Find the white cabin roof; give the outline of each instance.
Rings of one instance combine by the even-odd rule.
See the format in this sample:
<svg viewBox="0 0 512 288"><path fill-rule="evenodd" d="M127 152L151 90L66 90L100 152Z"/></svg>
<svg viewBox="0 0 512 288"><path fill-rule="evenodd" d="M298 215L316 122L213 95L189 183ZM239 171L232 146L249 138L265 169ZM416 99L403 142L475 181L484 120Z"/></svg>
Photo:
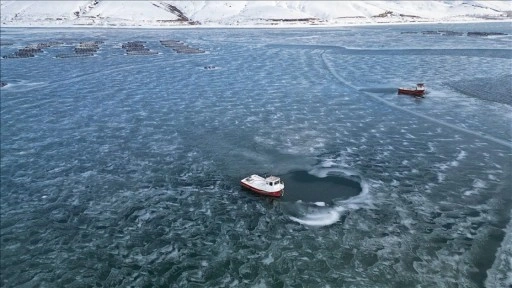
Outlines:
<svg viewBox="0 0 512 288"><path fill-rule="evenodd" d="M275 176L270 176L268 177L264 180L271 182L277 181L281 179L280 178Z"/></svg>

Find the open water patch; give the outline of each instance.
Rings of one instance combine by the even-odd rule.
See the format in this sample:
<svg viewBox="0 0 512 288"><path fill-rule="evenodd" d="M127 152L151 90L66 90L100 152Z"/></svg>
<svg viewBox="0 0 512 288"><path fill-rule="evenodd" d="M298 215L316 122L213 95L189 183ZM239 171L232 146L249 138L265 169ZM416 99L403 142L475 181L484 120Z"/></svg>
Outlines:
<svg viewBox="0 0 512 288"><path fill-rule="evenodd" d="M464 94L473 97L486 100L509 105L512 105L512 97L510 93L510 89L512 86L512 74L505 74L497 77L479 77L471 79L464 79L456 81L448 82L447 85Z"/></svg>
<svg viewBox="0 0 512 288"><path fill-rule="evenodd" d="M280 176L285 184L285 193L283 196L283 200L288 201L298 201L318 203L328 203L337 200L345 200L358 195L363 191L361 183L352 176L348 177L343 176L337 173L330 173L322 177L315 175L303 170L296 170Z"/></svg>

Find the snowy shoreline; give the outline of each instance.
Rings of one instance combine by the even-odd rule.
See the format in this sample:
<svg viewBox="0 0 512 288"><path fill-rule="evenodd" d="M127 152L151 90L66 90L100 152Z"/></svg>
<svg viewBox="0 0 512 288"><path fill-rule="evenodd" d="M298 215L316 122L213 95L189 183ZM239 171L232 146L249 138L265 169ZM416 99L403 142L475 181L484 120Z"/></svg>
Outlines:
<svg viewBox="0 0 512 288"><path fill-rule="evenodd" d="M60 1L57 6L55 1L0 1L1 14L0 21L2 28L20 27L25 28L31 27L46 28L51 27L68 28L72 27L174 29L205 28L285 28L370 26L416 24L433 24L491 22L512 22L512 5L505 1L481 1L477 0L461 1L158 1L117 1L99 0L87 1Z"/></svg>
<svg viewBox="0 0 512 288"><path fill-rule="evenodd" d="M9 24L2 23L2 29L21 28L75 28L98 29L282 29L305 28L333 28L356 27L388 26L415 25L448 24L460 24L483 23L505 23L510 22L512 25L512 19L490 20L482 19L480 20L472 19L460 20L426 21L396 22L392 21L388 22L368 23L337 23L315 24L291 24L287 23L279 24L251 24L239 25L217 24L191 25L131 25L115 24L93 25L71 24L59 24L51 23L42 25L29 23Z"/></svg>

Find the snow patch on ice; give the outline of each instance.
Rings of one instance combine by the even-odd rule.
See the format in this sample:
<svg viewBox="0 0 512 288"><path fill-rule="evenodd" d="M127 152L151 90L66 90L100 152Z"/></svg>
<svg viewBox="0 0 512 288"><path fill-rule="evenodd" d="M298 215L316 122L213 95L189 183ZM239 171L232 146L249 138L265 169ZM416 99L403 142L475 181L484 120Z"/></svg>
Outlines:
<svg viewBox="0 0 512 288"><path fill-rule="evenodd" d="M467 154L465 151L461 150L457 156L457 158L456 159L460 161L461 160L465 158L466 158Z"/></svg>
<svg viewBox="0 0 512 288"><path fill-rule="evenodd" d="M469 196L474 194L478 194L480 191L481 190L487 188L487 183L484 181L480 179L475 179L472 184L472 186L474 189L466 191L464 193L465 196Z"/></svg>
<svg viewBox="0 0 512 288"><path fill-rule="evenodd" d="M487 186L486 182L482 180L478 179L475 179L473 182L473 187L478 188L486 188Z"/></svg>
<svg viewBox="0 0 512 288"><path fill-rule="evenodd" d="M268 253L270 254L265 258L262 261L263 264L268 265L273 262L274 262L274 258L272 257L272 253Z"/></svg>
<svg viewBox="0 0 512 288"><path fill-rule="evenodd" d="M439 172L437 174L437 178L439 183L442 183L446 177L446 174Z"/></svg>

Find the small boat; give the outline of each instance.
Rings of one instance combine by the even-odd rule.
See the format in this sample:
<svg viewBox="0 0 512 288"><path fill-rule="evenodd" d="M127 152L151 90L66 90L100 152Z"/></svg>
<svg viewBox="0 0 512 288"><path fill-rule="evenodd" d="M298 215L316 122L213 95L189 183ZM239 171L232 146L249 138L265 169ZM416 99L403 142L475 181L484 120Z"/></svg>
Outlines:
<svg viewBox="0 0 512 288"><path fill-rule="evenodd" d="M426 89L423 83L419 83L413 88L404 88L402 87L398 88L398 94L405 94L417 97L423 97L426 91Z"/></svg>
<svg viewBox="0 0 512 288"><path fill-rule="evenodd" d="M281 197L284 193L284 184L282 180L278 177L274 176L270 176L265 178L258 175L252 175L241 180L241 186L261 195L276 197Z"/></svg>

